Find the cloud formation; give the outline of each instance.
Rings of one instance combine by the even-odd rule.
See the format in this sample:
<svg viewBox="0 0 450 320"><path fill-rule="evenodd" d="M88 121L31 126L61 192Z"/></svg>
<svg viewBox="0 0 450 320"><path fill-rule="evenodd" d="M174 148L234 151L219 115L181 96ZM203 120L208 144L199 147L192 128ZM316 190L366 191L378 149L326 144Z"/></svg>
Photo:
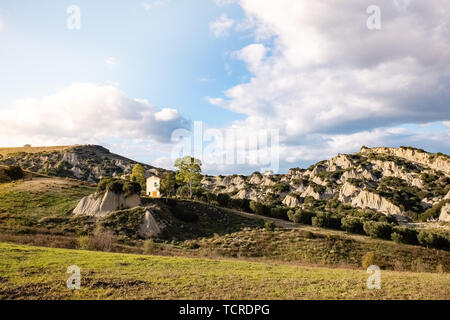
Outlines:
<svg viewBox="0 0 450 320"><path fill-rule="evenodd" d="M209 23L209 27L211 31L214 35L217 38L226 36L229 34L229 30L231 29L234 24L234 20L229 18L224 14L214 21Z"/></svg>
<svg viewBox="0 0 450 320"><path fill-rule="evenodd" d="M15 101L11 107L0 109L0 138L7 141L8 137L13 137L18 141L36 139L38 144L47 141L51 143L84 143L101 141L107 139L125 139L166 143L170 141L172 131L179 128L190 128L190 122L179 115L177 110L168 108L160 109L152 105L146 100L134 99L129 97L116 86L87 83L74 83L67 87L62 88L55 93L38 99L27 99Z"/></svg>
<svg viewBox="0 0 450 320"><path fill-rule="evenodd" d="M228 89L222 97L210 99L210 102L232 111L247 115L247 119L233 124L251 130L263 128L280 130L280 139L292 161L312 158L311 149L317 149L320 153L343 152L349 144L360 146L368 141L374 144L394 142L399 134L393 129L404 123L424 123L450 120L450 4L448 0L426 1L384 0L377 2L381 10L382 30L368 30L366 22L369 16L365 11L372 1L314 1L284 0L276 1L240 0L240 4L246 15L244 23L252 28L255 41L232 55L243 61L252 75L249 81ZM332 148L336 144L341 148Z"/></svg>

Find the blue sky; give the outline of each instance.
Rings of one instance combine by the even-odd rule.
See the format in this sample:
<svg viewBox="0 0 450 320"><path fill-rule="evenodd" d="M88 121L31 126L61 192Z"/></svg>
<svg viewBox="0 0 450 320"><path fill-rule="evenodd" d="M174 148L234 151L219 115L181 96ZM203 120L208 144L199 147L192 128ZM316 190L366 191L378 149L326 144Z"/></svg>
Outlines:
<svg viewBox="0 0 450 320"><path fill-rule="evenodd" d="M88 82L103 83L108 81L117 82L129 96L150 99L155 105L176 107L184 116L193 119L203 119L214 125L221 125L240 116L208 103L205 99L206 95L216 96L249 74L243 67L239 68L238 63L227 58L231 52L244 46L252 40L240 35L219 39L213 37L207 25L210 21L224 12L237 17L243 14L234 6L218 8L213 1L198 1L198 6L192 6L192 0L172 0L150 10L143 9L142 1L76 1L81 10L81 30L70 30L66 29L67 9L74 1L2 1L0 12L7 30L2 33L1 70L9 76L0 79L3 90L2 104L18 98L42 96L51 93L55 88L75 82ZM117 59L117 64L113 66L104 63L108 56ZM237 67L231 75L224 69L227 63L230 67Z"/></svg>
<svg viewBox="0 0 450 320"><path fill-rule="evenodd" d="M449 153L450 99L450 37L447 0L426 3L387 0L379 1L382 22L380 31L368 30L366 8L371 1L356 1L340 5L323 1L206 0L88 1L19 1L3 0L0 4L0 144L6 146L93 143L105 145L115 152L157 166L169 167L172 163L170 133L177 128L190 129L194 121L202 121L204 129L237 131L236 141L248 146L252 134L264 134L276 130L281 144L275 148L279 161L276 171L285 172L289 167L304 166L342 152L357 152L360 146L390 146L411 145L431 151ZM243 150L248 161L224 163L211 160L224 155L222 149L203 162L207 173L247 173L267 167L267 163L251 162L253 149ZM81 13L81 29L67 29L67 7L77 5Z"/></svg>

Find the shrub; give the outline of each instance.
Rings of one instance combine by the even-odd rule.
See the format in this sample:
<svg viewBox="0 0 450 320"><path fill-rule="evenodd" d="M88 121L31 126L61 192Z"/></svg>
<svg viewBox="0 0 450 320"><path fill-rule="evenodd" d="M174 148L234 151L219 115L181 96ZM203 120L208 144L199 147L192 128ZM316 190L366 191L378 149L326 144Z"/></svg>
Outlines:
<svg viewBox="0 0 450 320"><path fill-rule="evenodd" d="M231 207L233 207L233 208L248 212L250 210L249 203L250 205L250 200L246 199L231 199Z"/></svg>
<svg viewBox="0 0 450 320"><path fill-rule="evenodd" d="M190 194L189 191L189 187L186 185L182 186L181 186L177 189L176 194L179 198L188 198Z"/></svg>
<svg viewBox="0 0 450 320"><path fill-rule="evenodd" d="M311 220L311 224L316 227L323 227L335 229L341 229L341 217L327 212L319 212L321 213L317 213L316 217L312 217Z"/></svg>
<svg viewBox="0 0 450 320"><path fill-rule="evenodd" d="M395 227L393 228L393 232L391 235L391 239L396 242L400 243L411 244L418 244L417 234L418 234L416 230L410 228L404 227ZM394 233L398 235L394 236Z"/></svg>
<svg viewBox="0 0 450 320"><path fill-rule="evenodd" d="M287 217L287 213L289 210L289 208L280 206L276 206L278 207L270 208L270 216L273 217L281 219L286 219Z"/></svg>
<svg viewBox="0 0 450 320"><path fill-rule="evenodd" d="M420 231L417 237L420 244L428 247L440 248L444 248L446 249L450 248L450 240L444 237L439 234L433 232L427 231L421 230L423 231Z"/></svg>
<svg viewBox="0 0 450 320"><path fill-rule="evenodd" d="M270 208L259 202L254 201L250 201L250 202L249 206L251 211L257 214L269 216L267 215L270 215Z"/></svg>
<svg viewBox="0 0 450 320"><path fill-rule="evenodd" d="M375 254L372 252L367 252L362 258L362 262L361 260L362 266L365 270L366 269L370 266L375 264Z"/></svg>
<svg viewBox="0 0 450 320"><path fill-rule="evenodd" d="M364 225L364 219L359 217L346 216L341 219L341 225L344 230L348 232L362 234L364 234L363 223Z"/></svg>
<svg viewBox="0 0 450 320"><path fill-rule="evenodd" d="M219 193L217 197L218 204L223 207L229 207L230 205L231 199L229 195L225 193Z"/></svg>
<svg viewBox="0 0 450 320"><path fill-rule="evenodd" d="M305 210L298 208L300 209L295 210L295 214L297 222L300 223L312 225L312 221L311 219L315 216L314 212L309 211Z"/></svg>
<svg viewBox="0 0 450 320"><path fill-rule="evenodd" d="M113 232L114 231L108 230L96 229L98 230L95 230L92 237L91 238L91 243L93 248L97 250L104 251L111 251L113 245L116 241L116 237Z"/></svg>
<svg viewBox="0 0 450 320"><path fill-rule="evenodd" d="M312 226L315 227L324 227L324 219L321 217L317 217L317 216L312 218Z"/></svg>
<svg viewBox="0 0 450 320"><path fill-rule="evenodd" d="M126 181L123 185L122 190L125 194L127 196L134 194L140 194L142 189L141 183L133 182Z"/></svg>
<svg viewBox="0 0 450 320"><path fill-rule="evenodd" d="M113 180L112 178L104 177L102 177L99 182L98 182L96 191L97 193L101 193L105 191L106 191L107 187Z"/></svg>
<svg viewBox="0 0 450 320"><path fill-rule="evenodd" d="M109 191L113 192L117 194L122 193L124 185L124 182L120 180L116 180L114 179L109 183L107 187Z"/></svg>
<svg viewBox="0 0 450 320"><path fill-rule="evenodd" d="M369 236L373 238L391 239L392 227L389 223L383 222L368 221L364 223L363 228L365 233Z"/></svg>
<svg viewBox="0 0 450 320"><path fill-rule="evenodd" d="M289 192L290 188L290 185L286 183L282 182L279 182L277 183L271 187L272 190L277 193Z"/></svg>
<svg viewBox="0 0 450 320"><path fill-rule="evenodd" d="M217 201L217 195L215 193L211 193L209 192L207 193L206 194L206 198L208 203L213 203Z"/></svg>
<svg viewBox="0 0 450 320"><path fill-rule="evenodd" d="M270 231L274 231L275 229L275 225L274 223L270 221L266 221L264 225L265 230Z"/></svg>
<svg viewBox="0 0 450 320"><path fill-rule="evenodd" d="M78 246L81 250L91 250L93 247L91 243L91 240L89 236L81 236L77 238Z"/></svg>
<svg viewBox="0 0 450 320"><path fill-rule="evenodd" d="M394 242L399 243L403 243L404 240L402 235L399 233L395 232L391 234L391 238Z"/></svg>
<svg viewBox="0 0 450 320"><path fill-rule="evenodd" d="M143 244L143 253L146 254L153 254L155 253L157 249L157 245L156 244L152 239L147 239L149 240L145 240Z"/></svg>

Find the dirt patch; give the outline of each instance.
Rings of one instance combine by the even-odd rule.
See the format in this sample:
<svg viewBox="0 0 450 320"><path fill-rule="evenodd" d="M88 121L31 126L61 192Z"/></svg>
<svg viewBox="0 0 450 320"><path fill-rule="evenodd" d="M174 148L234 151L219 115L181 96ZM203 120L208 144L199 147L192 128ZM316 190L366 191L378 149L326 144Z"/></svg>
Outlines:
<svg viewBox="0 0 450 320"><path fill-rule="evenodd" d="M64 298L61 288L66 284L59 282L50 282L48 283L31 283L24 285L8 288L1 290L0 288L0 299L13 300L11 299L28 300L35 300L56 299L60 299Z"/></svg>
<svg viewBox="0 0 450 320"><path fill-rule="evenodd" d="M124 289L122 290L132 289L134 290L139 288L148 286L150 283L143 281L139 280L123 279L100 279L86 278L82 280L81 286L85 286L92 289Z"/></svg>

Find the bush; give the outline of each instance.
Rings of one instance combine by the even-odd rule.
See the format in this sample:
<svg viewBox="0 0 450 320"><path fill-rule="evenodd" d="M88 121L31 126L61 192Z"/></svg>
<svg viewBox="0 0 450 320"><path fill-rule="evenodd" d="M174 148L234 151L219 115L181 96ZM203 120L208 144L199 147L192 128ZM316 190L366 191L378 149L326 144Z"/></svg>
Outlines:
<svg viewBox="0 0 450 320"><path fill-rule="evenodd" d="M95 230L92 237L91 238L91 244L94 249L102 251L111 251L113 245L116 241L116 237L113 232L114 231L108 230L104 230L98 229L96 230Z"/></svg>
<svg viewBox="0 0 450 320"><path fill-rule="evenodd" d="M142 189L141 185L138 183L125 180L106 177L103 177L99 182L96 189L97 193L101 193L107 190L111 191L117 194L123 193L127 196L134 194L140 194Z"/></svg>
<svg viewBox="0 0 450 320"><path fill-rule="evenodd" d="M109 191L113 192L117 194L122 193L124 185L124 182L119 180L115 180L115 179L109 183L107 187Z"/></svg>
<svg viewBox="0 0 450 320"><path fill-rule="evenodd" d="M81 250L91 250L93 247L91 243L91 240L89 236L81 236L77 238L78 246Z"/></svg>
<svg viewBox="0 0 450 320"><path fill-rule="evenodd" d="M249 206L251 211L257 214L268 216L270 215L270 208L263 204L259 202L254 201L250 201L250 202Z"/></svg>
<svg viewBox="0 0 450 320"><path fill-rule="evenodd" d="M299 223L311 225L312 223L312 219L315 215L313 212L307 211L299 208L294 211L290 209L287 213L289 220L295 223Z"/></svg>
<svg viewBox="0 0 450 320"><path fill-rule="evenodd" d="M250 200L246 199L231 199L231 207L232 207L236 209L248 212L250 211L249 203L250 205Z"/></svg>
<svg viewBox="0 0 450 320"><path fill-rule="evenodd" d="M270 221L266 221L264 225L265 230L270 231L274 231L275 229L275 225L274 223Z"/></svg>
<svg viewBox="0 0 450 320"><path fill-rule="evenodd" d="M178 187L176 193L177 197L182 198L189 198L189 187L186 185Z"/></svg>
<svg viewBox="0 0 450 320"><path fill-rule="evenodd" d="M319 212L321 213L317 213L316 217L312 217L311 220L311 224L316 227L322 227L340 230L341 228L341 217L338 215L332 214L328 212Z"/></svg>
<svg viewBox="0 0 450 320"><path fill-rule="evenodd" d="M450 240L436 233L428 231L424 231L420 231L417 237L420 244L424 246L430 247L447 249L450 248Z"/></svg>
<svg viewBox="0 0 450 320"><path fill-rule="evenodd" d="M416 230L410 228L404 227L395 227L393 228L393 232L391 235L391 239L394 241L398 243L411 244L418 244L418 240L417 236L418 234ZM393 235L396 234L395 236Z"/></svg>
<svg viewBox="0 0 450 320"><path fill-rule="evenodd" d="M146 254L154 254L157 250L157 246L155 242L151 239L147 239L149 240L145 240L143 244L143 253Z"/></svg>
<svg viewBox="0 0 450 320"><path fill-rule="evenodd" d="M324 227L324 219L321 217L317 217L317 216L312 218L312 226L315 227Z"/></svg>
<svg viewBox="0 0 450 320"><path fill-rule="evenodd" d="M104 177L102 178L101 178L97 185L96 191L97 193L101 193L105 191L107 191L106 190L108 186L113 180L112 178Z"/></svg>
<svg viewBox="0 0 450 320"><path fill-rule="evenodd" d="M392 227L390 224L385 222L368 221L364 223L363 228L364 232L369 236L373 238L391 239Z"/></svg>
<svg viewBox="0 0 450 320"><path fill-rule="evenodd" d="M127 196L134 194L140 194L142 189L142 187L140 183L134 182L125 181L125 182L123 185L122 190L125 194Z"/></svg>
<svg viewBox="0 0 450 320"><path fill-rule="evenodd" d="M230 206L231 198L228 194L224 193L219 193L217 196L217 201L220 206L224 207L228 207Z"/></svg>
<svg viewBox="0 0 450 320"><path fill-rule="evenodd" d="M217 201L217 195L215 193L211 193L209 192L207 193L206 194L206 198L208 203L213 203Z"/></svg>
<svg viewBox="0 0 450 320"><path fill-rule="evenodd" d="M276 206L278 207L271 208L270 211L270 216L275 218L284 219L286 220L287 216L287 212L289 211L289 208L280 206Z"/></svg>
<svg viewBox="0 0 450 320"><path fill-rule="evenodd" d="M364 225L364 219L359 217L346 216L341 219L341 225L344 230L348 232L362 234L364 234L363 223Z"/></svg>
<svg viewBox="0 0 450 320"><path fill-rule="evenodd" d="M391 234L391 240L392 240L397 243L403 243L404 240L402 235L399 233L395 232Z"/></svg>
<svg viewBox="0 0 450 320"><path fill-rule="evenodd" d="M362 262L361 260L362 266L365 270L366 269L370 266L375 264L375 254L372 252L367 252L362 258Z"/></svg>

